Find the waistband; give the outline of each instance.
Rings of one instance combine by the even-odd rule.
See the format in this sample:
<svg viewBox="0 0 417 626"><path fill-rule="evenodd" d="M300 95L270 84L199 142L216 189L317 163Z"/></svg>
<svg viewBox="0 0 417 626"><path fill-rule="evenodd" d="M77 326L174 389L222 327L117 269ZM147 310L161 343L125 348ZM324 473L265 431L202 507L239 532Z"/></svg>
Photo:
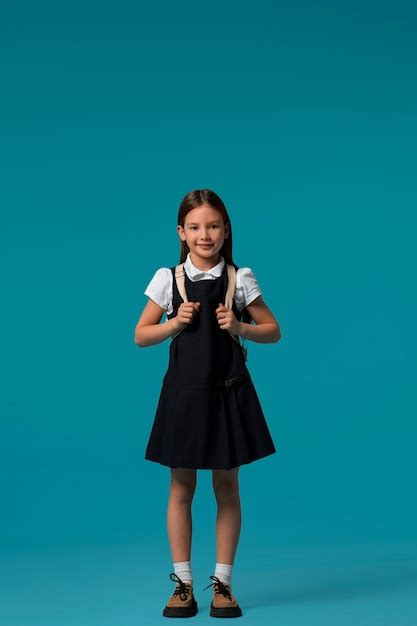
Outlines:
<svg viewBox="0 0 417 626"><path fill-rule="evenodd" d="M164 383L164 387L167 389L177 390L182 389L228 389L240 383L250 380L250 375L247 373L243 373L227 379L215 382L211 384L187 384L189 383L181 384L174 384Z"/></svg>

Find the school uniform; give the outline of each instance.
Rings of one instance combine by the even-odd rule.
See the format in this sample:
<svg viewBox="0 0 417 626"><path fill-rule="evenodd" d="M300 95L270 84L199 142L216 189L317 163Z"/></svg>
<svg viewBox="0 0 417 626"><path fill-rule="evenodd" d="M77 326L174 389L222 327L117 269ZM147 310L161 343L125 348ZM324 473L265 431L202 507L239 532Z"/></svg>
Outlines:
<svg viewBox="0 0 417 626"><path fill-rule="evenodd" d="M216 266L205 272L194 266L189 253L184 264L185 288L189 301L202 303L193 321L171 339L168 367L164 377L157 407L144 458L171 467L202 469L230 469L259 459L276 452L257 394L247 367L241 345L235 341L228 331L219 327L215 311L219 304L224 302L228 283L227 266L222 255ZM159 268L143 293L166 309L167 321L177 315L178 308L183 301L177 289L174 268ZM235 297L232 308L237 319L241 319L242 312L261 292L251 268L238 268L236 278Z"/></svg>

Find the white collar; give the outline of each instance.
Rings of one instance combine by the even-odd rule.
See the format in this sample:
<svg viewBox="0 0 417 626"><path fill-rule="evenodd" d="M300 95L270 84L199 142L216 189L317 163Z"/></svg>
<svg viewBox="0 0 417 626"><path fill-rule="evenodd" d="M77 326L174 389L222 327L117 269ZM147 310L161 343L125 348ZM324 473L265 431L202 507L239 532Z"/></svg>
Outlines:
<svg viewBox="0 0 417 626"><path fill-rule="evenodd" d="M191 261L190 252L189 252L186 259L184 263L184 268L188 276L192 280L199 280L203 276L209 274L216 278L221 276L224 267L225 261L222 255L220 255L220 260L217 265L216 265L209 270L203 271L195 266Z"/></svg>

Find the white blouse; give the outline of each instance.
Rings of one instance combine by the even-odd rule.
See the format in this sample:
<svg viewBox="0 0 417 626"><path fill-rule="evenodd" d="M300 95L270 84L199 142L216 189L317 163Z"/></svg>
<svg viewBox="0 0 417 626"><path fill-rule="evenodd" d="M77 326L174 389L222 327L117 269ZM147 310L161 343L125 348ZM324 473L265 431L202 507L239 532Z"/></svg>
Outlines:
<svg viewBox="0 0 417 626"><path fill-rule="evenodd" d="M167 315L171 314L173 310L172 300L173 294L173 277L171 269L166 267L161 267L155 273L145 290L144 293L164 309ZM257 297L261 294L260 286L250 267L242 267L237 270L236 275L236 284L234 297L237 308L240 311L247 306ZM207 271L202 271L193 264L190 257L190 253L188 253L184 265L185 272L190 280L194 281L218 278L222 273L225 262L224 258L221 254L219 263Z"/></svg>

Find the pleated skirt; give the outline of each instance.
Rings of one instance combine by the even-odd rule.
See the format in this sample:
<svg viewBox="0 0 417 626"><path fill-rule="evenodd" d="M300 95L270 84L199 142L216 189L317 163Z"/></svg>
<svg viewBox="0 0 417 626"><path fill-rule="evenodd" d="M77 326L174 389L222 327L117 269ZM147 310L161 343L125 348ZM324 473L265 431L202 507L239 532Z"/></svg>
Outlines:
<svg viewBox="0 0 417 626"><path fill-rule="evenodd" d="M246 376L244 380L227 386L187 386L177 387L163 383L145 455L145 459L173 468L211 469L229 469L252 462L272 454L276 451L257 393L250 376Z"/></svg>

